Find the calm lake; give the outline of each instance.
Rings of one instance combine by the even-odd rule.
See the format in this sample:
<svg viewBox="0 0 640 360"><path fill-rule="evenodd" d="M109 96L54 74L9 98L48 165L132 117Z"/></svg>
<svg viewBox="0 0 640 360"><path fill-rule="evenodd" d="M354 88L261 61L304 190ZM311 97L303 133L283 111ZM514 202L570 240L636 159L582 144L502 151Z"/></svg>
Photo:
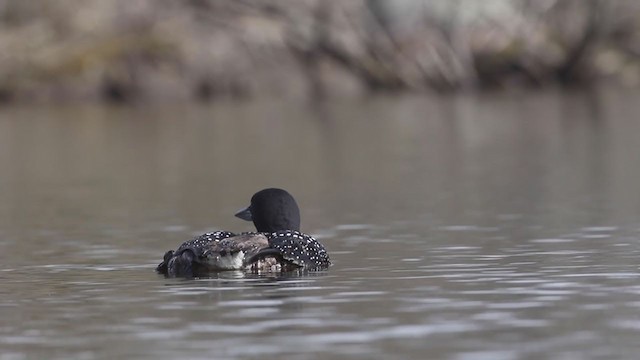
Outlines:
<svg viewBox="0 0 640 360"><path fill-rule="evenodd" d="M74 106L0 108L0 359L240 359L450 359L455 360L568 359L636 359L640 351L640 93L626 90L599 89L584 93L545 92L437 97L413 96L341 100L320 105L280 102L223 102L210 105L168 104L126 107ZM302 214L302 230L316 236L327 248L335 264L326 272L259 276L229 271L206 279L167 279L153 272L165 251L200 233L213 230L250 231L253 225L232 216L257 190L273 186L285 188L297 198Z"/></svg>

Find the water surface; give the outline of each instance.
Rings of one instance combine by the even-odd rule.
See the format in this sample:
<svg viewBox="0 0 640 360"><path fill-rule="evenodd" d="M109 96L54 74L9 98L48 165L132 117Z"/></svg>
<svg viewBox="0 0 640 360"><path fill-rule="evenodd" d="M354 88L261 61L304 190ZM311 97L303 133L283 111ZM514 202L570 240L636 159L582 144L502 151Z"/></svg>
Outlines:
<svg viewBox="0 0 640 360"><path fill-rule="evenodd" d="M207 106L100 107L6 108L0 111L0 359L188 358L193 359L277 358L282 359L340 358L493 359L635 359L640 351L640 191L638 95L611 90L566 94L558 92L429 98L419 97L380 98L315 105L270 102L223 103ZM327 272L259 276L228 272L202 280L166 279L152 272L165 251L202 232L219 229L247 231L251 225L231 216L256 190L269 186L285 187L296 196L302 209L303 229L321 239L335 263Z"/></svg>

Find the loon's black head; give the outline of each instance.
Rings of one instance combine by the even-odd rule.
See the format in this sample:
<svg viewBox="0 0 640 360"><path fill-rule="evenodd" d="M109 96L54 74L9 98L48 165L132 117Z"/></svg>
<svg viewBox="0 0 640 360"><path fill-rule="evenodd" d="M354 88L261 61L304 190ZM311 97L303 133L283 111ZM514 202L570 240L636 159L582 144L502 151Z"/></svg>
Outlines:
<svg viewBox="0 0 640 360"><path fill-rule="evenodd" d="M234 215L244 220L253 222L258 232L274 232L284 230L300 230L300 215L298 205L292 196L285 190L274 188L270 188L259 191L252 196L250 205Z"/></svg>

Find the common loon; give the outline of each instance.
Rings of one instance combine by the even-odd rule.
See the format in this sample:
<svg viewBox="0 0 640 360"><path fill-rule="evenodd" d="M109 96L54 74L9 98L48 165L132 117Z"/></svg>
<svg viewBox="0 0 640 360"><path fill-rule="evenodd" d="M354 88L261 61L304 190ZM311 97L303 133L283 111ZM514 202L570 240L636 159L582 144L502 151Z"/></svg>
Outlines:
<svg viewBox="0 0 640 360"><path fill-rule="evenodd" d="M208 273L227 270L247 270L255 272L272 271L289 271L297 269L321 270L329 267L331 263L328 255L323 245L310 235L300 232L300 215L297 203L287 191L275 188L268 188L254 194L248 207L236 213L235 216L248 221L253 221L257 231L237 234L227 231L218 231L204 234L187 241L180 245L176 251L169 251L165 253L163 261L157 266L156 271L170 277L187 277L202 276Z"/></svg>

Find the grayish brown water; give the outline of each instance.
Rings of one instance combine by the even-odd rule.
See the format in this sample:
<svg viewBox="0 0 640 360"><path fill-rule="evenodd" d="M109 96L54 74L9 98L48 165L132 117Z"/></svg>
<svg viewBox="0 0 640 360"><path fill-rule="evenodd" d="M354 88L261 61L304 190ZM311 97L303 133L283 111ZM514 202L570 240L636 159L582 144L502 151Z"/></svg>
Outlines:
<svg viewBox="0 0 640 360"><path fill-rule="evenodd" d="M638 152L640 130L638 93L604 90L583 94L548 93L431 98L382 98L314 106L282 103L224 103L211 106L170 105L127 108L73 107L0 109L0 359L188 358L193 359L275 358L284 359L341 358L393 359L636 359L640 351L640 159ZM216 229L246 231L251 225L231 216L256 190L269 186L285 187L298 197L305 231L316 235L327 247L335 263L329 271L299 276L250 276L231 272L196 280L165 279L152 271L165 252L193 235Z"/></svg>

